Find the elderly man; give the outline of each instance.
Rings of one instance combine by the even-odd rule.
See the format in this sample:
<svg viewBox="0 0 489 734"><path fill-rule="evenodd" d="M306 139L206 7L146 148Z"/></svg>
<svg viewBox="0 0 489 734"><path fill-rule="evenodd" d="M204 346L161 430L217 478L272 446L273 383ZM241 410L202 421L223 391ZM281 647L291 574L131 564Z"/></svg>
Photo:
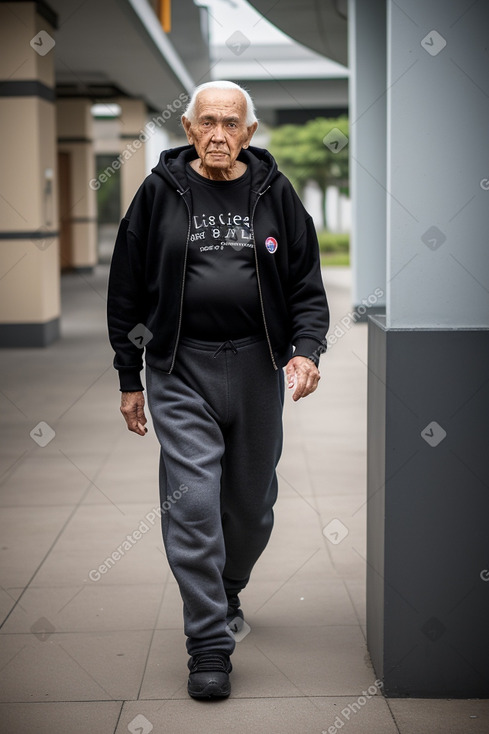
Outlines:
<svg viewBox="0 0 489 734"><path fill-rule="evenodd" d="M163 536L167 557L182 594L189 669L188 692L194 698L221 698L230 695L231 654L236 642L234 635L244 624L238 595L248 582L253 567L269 540L277 491L276 467L281 453L284 388L283 366L295 401L314 392L320 379L318 365L330 319L320 271L318 245L313 223L290 184L267 151L249 145L257 126L253 104L246 90L231 82L211 82L197 87L181 120L190 145L164 151L157 166L142 184L120 226L111 266L108 308L109 331L122 391L121 410L130 430L142 436L147 432L140 372L144 345L149 409L160 445L160 494Z"/></svg>

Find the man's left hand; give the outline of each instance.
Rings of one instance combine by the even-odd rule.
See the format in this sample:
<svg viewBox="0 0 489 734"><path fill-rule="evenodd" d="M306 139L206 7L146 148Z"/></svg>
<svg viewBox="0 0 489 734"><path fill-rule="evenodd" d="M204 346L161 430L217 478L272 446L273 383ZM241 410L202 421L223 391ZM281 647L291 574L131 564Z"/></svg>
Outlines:
<svg viewBox="0 0 489 734"><path fill-rule="evenodd" d="M305 397L316 390L320 377L320 373L314 362L306 357L300 356L296 356L289 361L285 369L287 377L288 386L291 390L295 385L295 389L292 396L293 400L297 401L301 398Z"/></svg>

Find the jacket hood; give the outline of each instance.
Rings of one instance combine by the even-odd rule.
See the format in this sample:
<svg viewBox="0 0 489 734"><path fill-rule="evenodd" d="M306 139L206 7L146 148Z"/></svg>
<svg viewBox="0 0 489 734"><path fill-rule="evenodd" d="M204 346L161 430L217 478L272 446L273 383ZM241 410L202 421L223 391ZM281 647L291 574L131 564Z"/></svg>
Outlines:
<svg viewBox="0 0 489 734"><path fill-rule="evenodd" d="M198 157L194 145L187 145L162 151L158 164L151 171L161 177L181 193L185 192L189 186L185 170L186 164ZM249 166L251 174L251 188L256 193L264 191L279 173L275 159L267 150L252 146L245 150L241 150L238 159L244 162Z"/></svg>

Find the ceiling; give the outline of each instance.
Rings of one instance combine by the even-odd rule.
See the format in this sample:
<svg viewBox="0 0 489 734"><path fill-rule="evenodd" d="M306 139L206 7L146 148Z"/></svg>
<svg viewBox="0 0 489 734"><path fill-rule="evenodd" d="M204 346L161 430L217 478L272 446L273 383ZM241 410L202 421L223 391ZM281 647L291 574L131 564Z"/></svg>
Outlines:
<svg viewBox="0 0 489 734"><path fill-rule="evenodd" d="M313 50L325 56L346 66L348 65L347 22L347 0L279 0L248 0L251 5L274 25L295 40Z"/></svg>
<svg viewBox="0 0 489 734"><path fill-rule="evenodd" d="M91 97L96 102L124 95L145 101L151 111L160 112L183 92L191 91L195 85L210 79L211 67L208 40L205 36L205 8L196 6L192 0L172 0L172 30L166 35L147 0L49 0L49 5L58 15L55 62L56 74L56 89L58 97L77 96ZM295 40L323 56L343 64L347 64L347 21L344 15L347 0L250 0L251 4L270 21ZM317 85L330 76L321 69L322 60L318 59L306 75L310 79L317 78L316 84L289 80L281 104L271 80L255 85L258 106L270 107L271 97L279 107L312 107L318 94ZM343 106L347 81L332 81L322 92L333 106ZM178 116L172 116L167 125L171 131L173 124L179 128ZM263 48L263 65L270 63ZM290 58L287 65L297 65L299 60ZM273 71L272 78L277 78L277 73Z"/></svg>
<svg viewBox="0 0 489 734"><path fill-rule="evenodd" d="M65 0L49 0L49 5L58 15L58 28L55 35L56 45L55 64L57 95L62 96L90 96L96 101L122 95L144 100L152 111L161 111L184 91L191 91L194 86L194 78L183 58L192 48L192 56L187 60L202 80L206 80L210 70L207 45L201 31L201 10L190 0L181 0L174 4L172 33L166 35L146 0ZM183 46L183 54L179 53L178 45Z"/></svg>

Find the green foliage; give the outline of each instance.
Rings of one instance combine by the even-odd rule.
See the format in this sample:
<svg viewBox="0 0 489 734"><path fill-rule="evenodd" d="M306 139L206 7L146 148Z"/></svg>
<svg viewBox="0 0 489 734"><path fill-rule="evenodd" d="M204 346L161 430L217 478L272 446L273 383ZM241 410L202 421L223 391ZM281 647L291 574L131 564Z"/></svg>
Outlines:
<svg viewBox="0 0 489 734"><path fill-rule="evenodd" d="M109 169L109 174L106 181L102 183L97 192L97 201L98 219L99 223L118 223L121 217L120 206L120 191L121 193L120 169L115 170L111 167L113 162L117 157L117 153L110 155L102 154L96 156L96 173L97 179L100 174Z"/></svg>
<svg viewBox="0 0 489 734"><path fill-rule="evenodd" d="M334 185L340 187L343 193L348 192L348 144L336 153L323 142L325 137L334 130L339 130L342 135L348 137L348 118L344 116L337 118L317 118L309 121L303 125L285 125L275 128L272 132L270 146L270 150L276 159L281 170L288 176L299 193L302 193L305 183L309 180L316 181L323 193L327 186Z"/></svg>
<svg viewBox="0 0 489 734"><path fill-rule="evenodd" d="M349 266L350 262L350 255L349 251L350 237L349 233L334 233L324 230L317 232L321 258L321 264L323 267L338 266Z"/></svg>
<svg viewBox="0 0 489 734"><path fill-rule="evenodd" d="M337 252L324 255L321 255L321 266L328 268L334 266L350 266L350 257L349 253L343 253Z"/></svg>
<svg viewBox="0 0 489 734"><path fill-rule="evenodd" d="M318 232L318 236L319 246L321 254L334 253L349 253L349 247L350 237L348 233L334 233L323 230L323 231Z"/></svg>
<svg viewBox="0 0 489 734"><path fill-rule="evenodd" d="M348 194L349 179L348 164L348 144L335 150L335 143L326 146L324 139L328 134L332 134L332 138L328 138L327 142L336 138L344 141L344 137L348 138L348 118L345 116L336 118L316 118L302 125L284 125L273 129L269 147L280 168L291 181L298 194L302 196L305 184L311 180L317 183L322 193L322 212L324 217L327 186L337 186L343 194Z"/></svg>

